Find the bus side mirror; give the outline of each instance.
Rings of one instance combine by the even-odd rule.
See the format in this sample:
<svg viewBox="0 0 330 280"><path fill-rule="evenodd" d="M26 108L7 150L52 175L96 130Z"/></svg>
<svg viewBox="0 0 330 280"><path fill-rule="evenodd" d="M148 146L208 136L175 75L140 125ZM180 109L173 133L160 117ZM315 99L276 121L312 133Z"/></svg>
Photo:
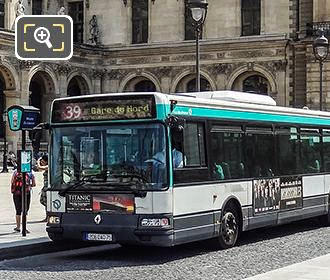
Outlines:
<svg viewBox="0 0 330 280"><path fill-rule="evenodd" d="M38 125L33 128L33 130L49 130L50 128L50 124L48 123L39 123Z"/></svg>
<svg viewBox="0 0 330 280"><path fill-rule="evenodd" d="M171 115L167 117L165 121L166 125L171 129L179 131L183 131L185 124L185 120L181 118Z"/></svg>

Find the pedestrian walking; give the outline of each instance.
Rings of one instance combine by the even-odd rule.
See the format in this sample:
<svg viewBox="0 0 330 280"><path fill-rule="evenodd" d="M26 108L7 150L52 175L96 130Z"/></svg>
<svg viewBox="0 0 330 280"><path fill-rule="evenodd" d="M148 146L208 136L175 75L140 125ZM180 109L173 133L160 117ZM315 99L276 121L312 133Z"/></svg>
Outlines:
<svg viewBox="0 0 330 280"><path fill-rule="evenodd" d="M47 196L46 192L48 187L48 155L44 154L38 159L37 163L37 167L39 171L43 171L43 180L44 184L41 190L40 197L40 202L45 208L46 217L45 218L43 221L43 222L47 222L47 208L46 210L47 204Z"/></svg>
<svg viewBox="0 0 330 280"><path fill-rule="evenodd" d="M8 156L8 160L9 166L12 166L14 170L17 168L16 156L15 156L14 152L10 151L9 150Z"/></svg>
<svg viewBox="0 0 330 280"><path fill-rule="evenodd" d="M16 226L13 231L20 232L21 224L21 217L23 205L22 201L23 183L23 175L21 172L15 171L12 176L11 185L11 192L13 195L13 199L15 207L16 213ZM29 209L31 198L31 187L35 187L36 183L35 182L35 178L32 172L28 172L30 173L26 173L26 186L25 184L26 192L26 213L27 215ZM25 233L29 233L28 229Z"/></svg>

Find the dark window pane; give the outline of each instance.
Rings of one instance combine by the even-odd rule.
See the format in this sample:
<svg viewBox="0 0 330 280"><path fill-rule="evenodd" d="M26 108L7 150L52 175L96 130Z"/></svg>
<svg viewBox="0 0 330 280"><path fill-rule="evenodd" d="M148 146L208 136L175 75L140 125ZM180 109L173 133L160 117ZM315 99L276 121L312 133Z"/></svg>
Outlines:
<svg viewBox="0 0 330 280"><path fill-rule="evenodd" d="M300 138L301 147L300 148L300 158L301 168L302 173L317 173L321 171L322 170L321 161L321 147L320 136L314 133L301 133Z"/></svg>
<svg viewBox="0 0 330 280"><path fill-rule="evenodd" d="M326 172L329 172L330 170L330 131L325 131L324 130L322 139L323 143L323 147L324 161L324 168Z"/></svg>
<svg viewBox="0 0 330 280"><path fill-rule="evenodd" d="M69 2L68 5L68 13L71 18L72 18L73 22L73 41L76 43L83 43L84 22L84 16L83 3L84 2L81 1L77 2Z"/></svg>
<svg viewBox="0 0 330 280"><path fill-rule="evenodd" d="M260 17L261 9L260 0L241 0L241 8L242 30L242 36L259 35L260 35Z"/></svg>
<svg viewBox="0 0 330 280"><path fill-rule="evenodd" d="M191 167L199 167L206 166L205 152L204 137L205 137L204 132L204 127L202 124L194 123L187 123L187 124L184 130L184 166Z"/></svg>
<svg viewBox="0 0 330 280"><path fill-rule="evenodd" d="M188 2L188 0L185 0L185 40L194 40L195 38L195 29L193 25L193 18L192 20L190 9L189 9L187 4Z"/></svg>
<svg viewBox="0 0 330 280"><path fill-rule="evenodd" d="M147 43L148 41L148 0L141 0L137 1L132 1L132 43L134 44L143 43Z"/></svg>
<svg viewBox="0 0 330 280"><path fill-rule="evenodd" d="M146 80L139 82L134 86L134 91L137 92L155 92L156 90L156 88L154 84L153 83L153 82Z"/></svg>
<svg viewBox="0 0 330 280"><path fill-rule="evenodd" d="M268 92L268 80L263 77L258 75L254 75L247 78L243 81L243 91L245 92L258 93L263 94L267 94Z"/></svg>
<svg viewBox="0 0 330 280"><path fill-rule="evenodd" d="M5 13L4 4L5 0L0 0L0 28L4 28L5 27L4 25Z"/></svg>
<svg viewBox="0 0 330 280"><path fill-rule="evenodd" d="M246 162L248 177L266 177L273 176L275 172L274 144L274 138L272 134L257 134L247 133L245 139L246 158Z"/></svg>
<svg viewBox="0 0 330 280"><path fill-rule="evenodd" d="M243 133L231 132L217 131L215 132L211 132L211 162L212 178L213 180L234 179L242 178L246 177L245 170L246 166L243 157Z"/></svg>
<svg viewBox="0 0 330 280"><path fill-rule="evenodd" d="M33 0L32 3L32 14L35 15L41 15L42 13L42 0Z"/></svg>
<svg viewBox="0 0 330 280"><path fill-rule="evenodd" d="M200 80L200 90L203 91L211 91L211 86L209 82L206 79L202 78ZM195 78L193 79L187 83L187 92L196 92L196 80Z"/></svg>
<svg viewBox="0 0 330 280"><path fill-rule="evenodd" d="M275 175L293 175L299 173L298 169L299 163L299 143L297 131L294 127L293 129L288 129L286 133L279 134L276 136L277 140L278 158L278 174Z"/></svg>

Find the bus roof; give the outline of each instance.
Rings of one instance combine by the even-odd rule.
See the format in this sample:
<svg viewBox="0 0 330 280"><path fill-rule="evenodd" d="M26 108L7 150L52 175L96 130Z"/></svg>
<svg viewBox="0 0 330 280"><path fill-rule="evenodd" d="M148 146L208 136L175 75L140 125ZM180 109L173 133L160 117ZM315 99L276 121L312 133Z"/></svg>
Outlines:
<svg viewBox="0 0 330 280"><path fill-rule="evenodd" d="M126 98L129 96L154 96L156 105L163 105L159 116L157 113L157 118L164 119L170 113L175 115L218 118L223 119L234 119L273 122L312 124L330 126L330 112L279 106L276 106L276 102L269 96L235 91L211 91L209 92L185 93L165 94L157 92L136 92L114 93L86 95L74 97L67 97L53 100L55 101L78 102L79 99L84 99L85 103L89 98L96 100L99 96L101 100L108 97L116 97L122 96ZM170 104L175 104L175 106L170 106Z"/></svg>

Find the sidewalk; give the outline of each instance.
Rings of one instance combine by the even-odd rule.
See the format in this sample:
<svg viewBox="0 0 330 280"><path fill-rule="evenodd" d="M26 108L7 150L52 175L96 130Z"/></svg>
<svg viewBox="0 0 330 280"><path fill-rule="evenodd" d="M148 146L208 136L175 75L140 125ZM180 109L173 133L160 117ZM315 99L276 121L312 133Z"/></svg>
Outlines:
<svg viewBox="0 0 330 280"><path fill-rule="evenodd" d="M279 269L262 274L254 276L255 277L246 278L245 280L330 280L330 254L328 254L323 256L292 265Z"/></svg>
<svg viewBox="0 0 330 280"><path fill-rule="evenodd" d="M39 247L49 243L50 241L45 230L46 226L46 222L41 222L45 217L45 208L40 204L39 199L40 192L43 185L43 179L42 172L35 172L36 182L36 186L33 190L31 196L31 201L29 213L27 220L27 229L31 232L24 237L23 238L22 233L17 233L13 230L16 225L15 220L15 209L11 192L10 191L10 184L13 171L11 170L7 173L0 173L0 260L5 258L26 255L30 252L24 249L35 247Z"/></svg>

